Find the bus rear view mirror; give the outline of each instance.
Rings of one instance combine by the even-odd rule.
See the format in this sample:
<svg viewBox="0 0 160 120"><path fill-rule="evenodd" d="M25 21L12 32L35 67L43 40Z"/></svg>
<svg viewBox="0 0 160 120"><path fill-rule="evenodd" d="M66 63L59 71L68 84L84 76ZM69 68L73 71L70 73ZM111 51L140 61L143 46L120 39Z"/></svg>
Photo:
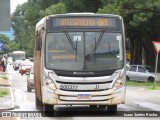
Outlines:
<svg viewBox="0 0 160 120"><path fill-rule="evenodd" d="M41 40L40 36L37 36L36 43L36 50L41 50Z"/></svg>

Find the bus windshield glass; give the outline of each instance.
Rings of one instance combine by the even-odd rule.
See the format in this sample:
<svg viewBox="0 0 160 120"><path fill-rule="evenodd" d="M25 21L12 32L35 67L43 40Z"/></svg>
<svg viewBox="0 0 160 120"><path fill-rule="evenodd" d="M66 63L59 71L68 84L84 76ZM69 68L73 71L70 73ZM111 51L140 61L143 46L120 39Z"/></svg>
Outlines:
<svg viewBox="0 0 160 120"><path fill-rule="evenodd" d="M107 70L118 69L123 68L124 63L123 62L123 47L122 34L120 33L111 33L105 32L101 31L103 32L70 32L52 33L48 33L46 37L46 64L46 68L51 69L61 70L82 71L90 71L103 70Z"/></svg>
<svg viewBox="0 0 160 120"><path fill-rule="evenodd" d="M14 51L12 54L13 59L16 60L24 60L25 58L25 52L23 51Z"/></svg>

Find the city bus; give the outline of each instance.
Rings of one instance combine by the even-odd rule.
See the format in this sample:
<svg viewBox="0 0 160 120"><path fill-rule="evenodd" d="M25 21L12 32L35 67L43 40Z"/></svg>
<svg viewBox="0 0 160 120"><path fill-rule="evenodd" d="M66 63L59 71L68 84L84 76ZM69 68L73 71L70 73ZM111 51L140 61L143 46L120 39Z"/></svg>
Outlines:
<svg viewBox="0 0 160 120"><path fill-rule="evenodd" d="M11 55L14 61L15 60L25 60L25 51L13 51Z"/></svg>
<svg viewBox="0 0 160 120"><path fill-rule="evenodd" d="M126 69L125 65L126 61L125 41L124 30L124 25L122 17L118 15L108 14L80 13L69 13L63 14L51 15L47 16L42 19L36 24L35 35L34 60L34 72L35 94L36 98L35 103L37 108L42 108L45 113L52 112L54 113L54 105L84 105L90 107L95 107L106 108L107 111L116 112L118 104L125 104L125 95Z"/></svg>

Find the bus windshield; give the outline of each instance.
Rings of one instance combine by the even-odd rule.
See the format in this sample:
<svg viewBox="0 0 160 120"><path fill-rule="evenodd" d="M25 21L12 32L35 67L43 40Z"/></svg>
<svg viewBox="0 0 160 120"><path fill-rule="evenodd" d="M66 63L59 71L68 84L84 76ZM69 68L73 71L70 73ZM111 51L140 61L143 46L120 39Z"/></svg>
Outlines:
<svg viewBox="0 0 160 120"><path fill-rule="evenodd" d="M25 52L23 51L14 51L12 54L13 59L16 60L24 60L25 58Z"/></svg>
<svg viewBox="0 0 160 120"><path fill-rule="evenodd" d="M64 32L60 33L48 33L46 37L46 64L46 68L51 69L61 70L82 71L87 71L106 70L119 69L123 67L124 63L123 62L123 47L122 34L120 33L97 32L96 32Z"/></svg>

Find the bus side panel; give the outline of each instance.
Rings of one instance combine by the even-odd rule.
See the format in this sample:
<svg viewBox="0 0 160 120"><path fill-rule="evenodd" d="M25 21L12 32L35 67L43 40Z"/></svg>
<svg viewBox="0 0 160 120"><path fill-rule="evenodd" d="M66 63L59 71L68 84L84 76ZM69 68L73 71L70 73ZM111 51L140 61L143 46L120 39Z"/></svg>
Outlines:
<svg viewBox="0 0 160 120"><path fill-rule="evenodd" d="M40 101L42 101L41 90L41 55L40 51L37 51L36 48L36 40L35 38L35 42L34 55L34 77L35 91L36 98Z"/></svg>

